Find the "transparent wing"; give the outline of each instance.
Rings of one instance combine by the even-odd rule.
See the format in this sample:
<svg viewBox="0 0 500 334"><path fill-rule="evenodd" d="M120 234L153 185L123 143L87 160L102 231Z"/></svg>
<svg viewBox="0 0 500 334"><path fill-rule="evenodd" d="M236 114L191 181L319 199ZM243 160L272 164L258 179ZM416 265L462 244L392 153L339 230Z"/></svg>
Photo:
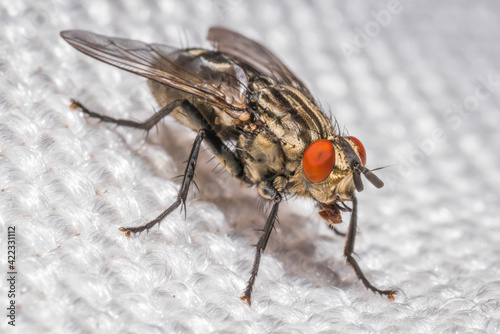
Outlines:
<svg viewBox="0 0 500 334"><path fill-rule="evenodd" d="M200 67L193 66L193 56L186 50L180 50L176 48L159 44L149 44L139 41L108 37L81 30L61 31L61 37L78 50L94 58L127 71L143 76L184 92L213 105L224 109L239 110L245 109L247 79L243 70L235 64L231 64L222 70L208 66Z"/></svg>
<svg viewBox="0 0 500 334"><path fill-rule="evenodd" d="M299 90L313 100L312 95L303 83L270 51L265 47L258 43L242 35L222 27L213 27L209 30L207 38L214 47L220 51L234 56L238 58L254 68L263 74L276 78L280 82L291 86Z"/></svg>

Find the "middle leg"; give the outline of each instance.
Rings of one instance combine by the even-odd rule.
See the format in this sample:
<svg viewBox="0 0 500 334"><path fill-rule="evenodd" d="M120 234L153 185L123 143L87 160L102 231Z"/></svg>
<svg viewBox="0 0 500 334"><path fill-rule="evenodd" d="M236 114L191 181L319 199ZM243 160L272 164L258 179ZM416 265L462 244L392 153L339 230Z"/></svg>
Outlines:
<svg viewBox="0 0 500 334"><path fill-rule="evenodd" d="M175 210L178 206L182 204L184 205L186 200L190 185L194 177L194 173L199 152L202 141L204 140L206 135L204 130L200 130L194 142L188 161L181 186L181 187L178 193L176 201L167 209L163 212L157 217L144 225L136 227L121 227L119 231L125 232L126 236L130 237L132 233L139 233L145 230L148 231L155 225L160 223L163 219Z"/></svg>
<svg viewBox="0 0 500 334"><path fill-rule="evenodd" d="M162 111L173 110L179 106L180 110L187 119L194 130L198 131L198 134L193 145L184 174L182 183L175 202L166 210L153 220L144 225L136 227L122 227L119 229L129 236L133 233L138 233L151 228L162 221L168 215L181 205L185 205L190 185L194 177L194 173L201 144L203 140L213 153L230 173L239 178L244 170L239 159L224 143L211 128L198 110L188 101L185 100L177 103L176 100L163 108L158 114Z"/></svg>
<svg viewBox="0 0 500 334"><path fill-rule="evenodd" d="M251 306L251 298L256 277L257 276L260 264L261 256L265 249L276 220L278 212L278 208L282 198L279 192L269 183L261 183L259 186L259 193L265 198L273 201L274 203L263 230L263 234L260 238L256 246L256 250L250 278L247 284L244 294L240 299L247 302L248 305Z"/></svg>

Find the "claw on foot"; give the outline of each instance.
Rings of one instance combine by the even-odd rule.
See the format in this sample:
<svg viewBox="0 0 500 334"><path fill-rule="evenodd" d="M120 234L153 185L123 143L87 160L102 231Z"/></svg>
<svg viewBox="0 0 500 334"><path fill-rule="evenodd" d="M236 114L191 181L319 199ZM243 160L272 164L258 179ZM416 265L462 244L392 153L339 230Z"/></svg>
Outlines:
<svg viewBox="0 0 500 334"><path fill-rule="evenodd" d="M72 99L70 99L71 104L70 105L69 107L74 110L77 110L79 108L78 103L76 100Z"/></svg>
<svg viewBox="0 0 500 334"><path fill-rule="evenodd" d="M130 230L128 228L120 227L119 230L125 233L126 236L130 238L131 234Z"/></svg>
<svg viewBox="0 0 500 334"><path fill-rule="evenodd" d="M387 293L387 297L390 301L394 301L395 297L396 294L397 296L397 291L393 290L394 291L389 291L391 292Z"/></svg>
<svg viewBox="0 0 500 334"><path fill-rule="evenodd" d="M249 305L247 306L251 306L251 303L250 298L249 300L246 296L242 296L239 298L243 301L247 301L245 302Z"/></svg>

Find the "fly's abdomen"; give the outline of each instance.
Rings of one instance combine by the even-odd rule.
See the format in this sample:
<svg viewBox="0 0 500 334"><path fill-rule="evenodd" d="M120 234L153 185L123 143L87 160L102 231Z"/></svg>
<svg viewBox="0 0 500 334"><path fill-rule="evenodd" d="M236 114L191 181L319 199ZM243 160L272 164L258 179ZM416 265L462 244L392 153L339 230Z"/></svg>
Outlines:
<svg viewBox="0 0 500 334"><path fill-rule="evenodd" d="M237 140L238 133L235 126L241 123L241 121L232 117L226 112L210 105L199 99L194 98L190 95L157 82L153 80L148 80L149 87L159 106L162 108L177 100L185 100L192 104L203 117L206 123L215 131L216 131L223 140ZM184 113L174 109L170 115L183 125L197 132L202 129L205 125L198 122L194 122Z"/></svg>

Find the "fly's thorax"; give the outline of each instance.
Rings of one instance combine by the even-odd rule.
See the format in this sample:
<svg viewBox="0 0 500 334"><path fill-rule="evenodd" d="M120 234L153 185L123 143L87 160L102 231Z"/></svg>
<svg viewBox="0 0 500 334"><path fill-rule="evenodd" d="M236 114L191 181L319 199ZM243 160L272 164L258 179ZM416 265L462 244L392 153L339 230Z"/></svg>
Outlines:
<svg viewBox="0 0 500 334"><path fill-rule="evenodd" d="M298 90L289 86L275 84L271 78L265 77L256 77L252 82L251 87L253 90L249 99L249 103L265 129L274 135L281 145L284 153L288 162L299 162L308 144L324 136L330 136L334 135L334 131L330 121L321 111L318 106L301 92Z"/></svg>
<svg viewBox="0 0 500 334"><path fill-rule="evenodd" d="M252 110L259 127L259 131L249 136L241 136L239 143L241 157L244 162L246 174L250 179L256 182L281 175L286 177L289 181L285 191L308 197L311 195L296 187L296 174L300 167L304 152L311 143L323 137L334 137L335 133L330 121L313 101L300 91L290 86L278 84L273 78L262 76L255 76L250 79L248 99L248 105Z"/></svg>
<svg viewBox="0 0 500 334"><path fill-rule="evenodd" d="M250 103L255 103L258 99L257 95L256 93L260 91L269 87L274 87L278 85L277 81L271 77L262 75L253 75L255 76L250 76L248 80L249 81L248 86L249 91L254 93L256 94L252 94L248 97L251 99Z"/></svg>
<svg viewBox="0 0 500 334"><path fill-rule="evenodd" d="M241 134L238 143L239 150L238 151L243 164L245 177L252 183L258 183L277 175L286 175L286 159L281 145L274 135L266 131L262 131L254 135L250 136Z"/></svg>

